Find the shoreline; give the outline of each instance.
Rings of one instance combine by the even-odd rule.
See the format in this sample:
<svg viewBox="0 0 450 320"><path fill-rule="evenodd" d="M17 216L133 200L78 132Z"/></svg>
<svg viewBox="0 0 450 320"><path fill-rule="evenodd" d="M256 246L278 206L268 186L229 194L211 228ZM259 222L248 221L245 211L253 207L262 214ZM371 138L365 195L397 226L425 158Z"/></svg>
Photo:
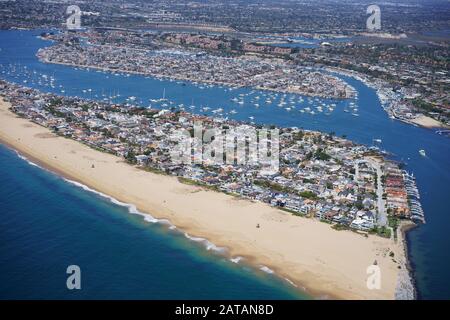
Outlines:
<svg viewBox="0 0 450 320"><path fill-rule="evenodd" d="M413 276L414 275L414 271L413 267L409 258L409 249L407 235L409 231L418 227L419 226L410 221L402 221L399 226L397 233L401 238L396 240L402 243L401 244L404 251L403 254L403 259L405 259L401 262L402 268L402 274L399 279L398 289L396 295L396 299L401 300L416 300L418 297L418 292L415 280Z"/></svg>
<svg viewBox="0 0 450 320"><path fill-rule="evenodd" d="M232 257L243 257L251 265L270 268L279 277L290 280L300 288L304 286L309 296L348 299L394 299L397 287L398 265L392 262L387 253L392 250L397 258L405 255L404 244L373 236L367 238L349 231L336 231L317 221L292 216L266 205L235 198L201 188L182 184L172 177L166 177L143 171L125 163L123 159L94 150L76 141L57 136L45 128L17 116L7 109L9 105L0 99L0 141L57 173L126 204L134 204L140 212L148 212L157 219L166 219L191 236L203 238L217 246L226 248ZM382 290L369 290L366 286L366 269L375 259L382 268ZM261 230L254 228L261 221ZM215 215L211 220L211 211ZM163 198L170 198L169 203ZM95 163L95 169L90 167Z"/></svg>
<svg viewBox="0 0 450 320"><path fill-rule="evenodd" d="M401 226L401 232L403 244L405 260L405 267L408 272L409 280L413 290L412 295L413 293L413 299L419 299L420 294L419 293L417 283L415 277L414 278L415 270L414 265L409 257L410 257L410 249L408 236L408 232L419 227L418 225L409 223L405 221Z"/></svg>
<svg viewBox="0 0 450 320"><path fill-rule="evenodd" d="M383 105L383 110L391 117L394 119L405 123L414 126L432 130L433 129L448 129L449 127L445 124L423 114L418 114L414 119L408 119L400 117L396 115L395 110L391 110ZM379 89L376 84L372 83L371 80L372 80L368 75L362 74L356 71L343 69L338 67L328 67L324 68L330 72L339 74L342 76L347 76L362 82L369 87L375 90L377 96L380 101L382 101L382 95L379 91Z"/></svg>
<svg viewBox="0 0 450 320"><path fill-rule="evenodd" d="M421 114L414 118L409 120L410 123L429 129L448 129L448 126L428 116Z"/></svg>

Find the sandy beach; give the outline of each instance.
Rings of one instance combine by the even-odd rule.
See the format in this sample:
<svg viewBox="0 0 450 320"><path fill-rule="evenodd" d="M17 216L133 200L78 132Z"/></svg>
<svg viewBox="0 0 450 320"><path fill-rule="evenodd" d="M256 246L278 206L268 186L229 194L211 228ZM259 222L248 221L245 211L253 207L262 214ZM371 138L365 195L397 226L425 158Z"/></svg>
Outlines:
<svg viewBox="0 0 450 320"><path fill-rule="evenodd" d="M415 118L410 120L410 122L426 128L443 128L447 127L442 123L430 117L424 115L420 115Z"/></svg>
<svg viewBox="0 0 450 320"><path fill-rule="evenodd" d="M245 261L257 267L264 265L275 271L277 275L288 278L315 298L364 299L394 299L399 273L399 265L405 262L403 243L374 236L367 237L350 231L338 231L331 229L330 225L315 220L297 217L264 204L240 199L220 193L181 183L176 178L143 171L126 163L121 158L94 150L76 141L56 136L47 129L19 117L8 110L9 104L0 99L0 141L55 172L82 183L96 190L109 195L123 202L135 204L140 211L150 213L153 217L169 219L174 225L193 236L207 239L218 246L227 248L230 255L244 257ZM381 271L381 289L368 290L366 283L368 276L365 270L376 261ZM389 256L390 251L394 252L394 258Z"/></svg>

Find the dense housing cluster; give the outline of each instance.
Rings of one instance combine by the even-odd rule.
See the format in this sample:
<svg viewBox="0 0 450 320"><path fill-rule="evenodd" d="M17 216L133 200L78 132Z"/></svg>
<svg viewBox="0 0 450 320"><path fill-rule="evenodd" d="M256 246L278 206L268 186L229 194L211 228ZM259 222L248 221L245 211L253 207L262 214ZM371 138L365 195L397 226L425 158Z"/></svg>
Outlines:
<svg viewBox="0 0 450 320"><path fill-rule="evenodd" d="M10 99L14 112L52 130L60 135L74 139L99 150L123 157L131 163L150 171L178 176L181 182L195 184L234 195L264 202L300 216L313 217L332 223L338 228L351 228L364 231L373 231L389 237L390 218L414 218L410 213L410 203L404 200L412 191L402 179L407 177L405 172L399 170L398 165L388 161L375 149L356 144L333 135L293 128L279 128L279 171L268 173L262 170L259 163L230 164L224 163L179 164L172 161L171 152L180 141L178 133L183 129L191 132L195 122L202 122L205 127L235 127L239 125L254 127L248 124L196 115L181 111L157 110L83 100L42 93L38 91L3 82L0 86L1 93Z"/></svg>
<svg viewBox="0 0 450 320"><path fill-rule="evenodd" d="M79 44L80 39L69 37L61 37L61 43L38 51L38 57L45 62L66 64L84 67L98 68L107 70L136 73L181 80L185 80L239 87L249 87L280 92L298 93L305 95L338 98L349 98L354 94L352 89L343 81L334 76L301 67L284 60L268 59L255 56L227 57L211 54L196 50L186 50L181 47L160 48L156 50L144 50L120 46Z"/></svg>

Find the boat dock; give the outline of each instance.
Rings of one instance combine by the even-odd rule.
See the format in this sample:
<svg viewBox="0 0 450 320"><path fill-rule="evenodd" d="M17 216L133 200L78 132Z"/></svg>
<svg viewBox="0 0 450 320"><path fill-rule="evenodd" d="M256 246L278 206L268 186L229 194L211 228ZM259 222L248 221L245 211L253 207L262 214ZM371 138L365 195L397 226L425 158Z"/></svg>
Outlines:
<svg viewBox="0 0 450 320"><path fill-rule="evenodd" d="M420 201L420 194L416 184L416 180L414 176L409 174L405 170L403 173L405 183L405 187L407 192L410 209L410 218L414 221L420 223L425 223L425 218L423 210Z"/></svg>

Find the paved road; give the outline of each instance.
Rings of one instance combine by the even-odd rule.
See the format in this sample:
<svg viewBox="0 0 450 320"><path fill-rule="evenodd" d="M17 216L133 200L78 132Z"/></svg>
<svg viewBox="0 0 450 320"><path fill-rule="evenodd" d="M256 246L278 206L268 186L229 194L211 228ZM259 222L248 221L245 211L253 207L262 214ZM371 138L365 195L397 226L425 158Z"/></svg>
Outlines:
<svg viewBox="0 0 450 320"><path fill-rule="evenodd" d="M369 163L372 167L376 169L377 173L377 226L385 226L388 224L387 213L385 207L385 200L383 200L383 196L384 190L382 184L381 178L383 174L380 165L377 161L373 160L369 160L367 161L360 161L356 162L355 167L355 171L354 180L357 181L359 177L359 163Z"/></svg>
<svg viewBox="0 0 450 320"><path fill-rule="evenodd" d="M378 209L377 220L377 224L380 226L385 226L388 224L387 213L385 207L385 200L383 200L383 188L381 178L383 174L379 163L375 161L371 161L369 162L373 165L377 172L377 205Z"/></svg>

